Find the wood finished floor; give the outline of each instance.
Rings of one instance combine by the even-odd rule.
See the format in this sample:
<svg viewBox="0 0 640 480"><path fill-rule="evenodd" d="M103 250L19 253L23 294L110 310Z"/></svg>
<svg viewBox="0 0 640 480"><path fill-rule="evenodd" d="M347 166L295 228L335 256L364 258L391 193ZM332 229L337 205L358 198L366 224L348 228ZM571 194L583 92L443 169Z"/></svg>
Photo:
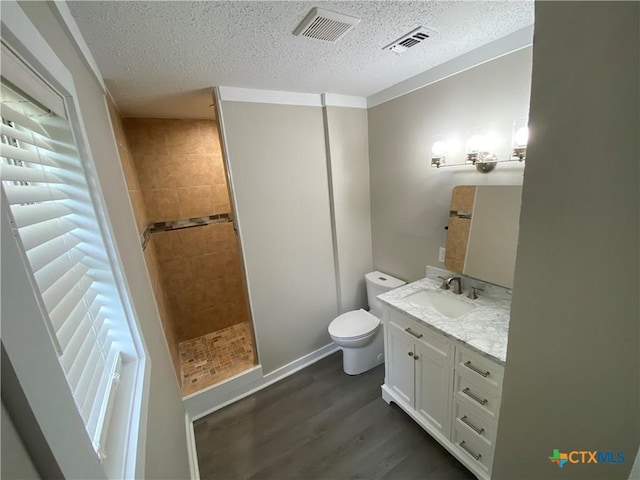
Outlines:
<svg viewBox="0 0 640 480"><path fill-rule="evenodd" d="M472 479L476 478L398 407L386 404L381 398L380 388L384 378L384 367L380 366L360 376L349 377L342 370L342 353L338 352L279 382L194 423L197 452L201 479L208 479L412 479Z"/></svg>

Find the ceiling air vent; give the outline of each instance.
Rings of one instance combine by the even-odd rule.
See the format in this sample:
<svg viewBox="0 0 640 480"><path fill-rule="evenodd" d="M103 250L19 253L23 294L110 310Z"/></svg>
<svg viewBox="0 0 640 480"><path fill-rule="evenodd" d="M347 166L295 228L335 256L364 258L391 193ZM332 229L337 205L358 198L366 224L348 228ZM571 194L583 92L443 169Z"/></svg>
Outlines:
<svg viewBox="0 0 640 480"><path fill-rule="evenodd" d="M317 8L313 8L305 18L293 32L294 35L307 37L334 43L338 41L356 25L360 22L360 19L342 14L340 14Z"/></svg>
<svg viewBox="0 0 640 480"><path fill-rule="evenodd" d="M388 50L398 54L402 54L408 49L422 42L437 33L433 30L423 27L419 27L396 40L382 49L384 50Z"/></svg>

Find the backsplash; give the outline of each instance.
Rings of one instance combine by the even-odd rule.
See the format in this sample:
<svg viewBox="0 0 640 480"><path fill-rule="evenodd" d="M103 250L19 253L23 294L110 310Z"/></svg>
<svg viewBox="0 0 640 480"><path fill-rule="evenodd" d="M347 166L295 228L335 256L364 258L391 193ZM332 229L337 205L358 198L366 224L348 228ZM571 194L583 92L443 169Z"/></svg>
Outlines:
<svg viewBox="0 0 640 480"><path fill-rule="evenodd" d="M461 279L461 284L465 295L471 287L483 288L483 292L478 292L478 295L494 296L501 296L505 294L511 296L512 290L505 287L495 285L475 278L469 277L459 273L454 272L444 269L427 265L425 271L425 277L433 280L442 281L437 277L442 277L449 278L453 276L460 277Z"/></svg>

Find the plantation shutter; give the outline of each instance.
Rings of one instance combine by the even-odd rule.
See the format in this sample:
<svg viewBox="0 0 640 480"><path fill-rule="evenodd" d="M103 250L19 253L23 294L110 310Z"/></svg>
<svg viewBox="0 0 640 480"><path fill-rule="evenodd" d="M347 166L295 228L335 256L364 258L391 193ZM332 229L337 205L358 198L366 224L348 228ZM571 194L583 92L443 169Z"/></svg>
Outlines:
<svg viewBox="0 0 640 480"><path fill-rule="evenodd" d="M2 201L9 207L14 233L20 241L30 268L51 337L77 407L93 445L101 460L105 459L108 430L123 363L133 350L131 335L114 280L84 169L67 119L34 100L3 78L1 101L1 157ZM41 81L40 88L47 88L49 97L53 94L61 101L61 97Z"/></svg>

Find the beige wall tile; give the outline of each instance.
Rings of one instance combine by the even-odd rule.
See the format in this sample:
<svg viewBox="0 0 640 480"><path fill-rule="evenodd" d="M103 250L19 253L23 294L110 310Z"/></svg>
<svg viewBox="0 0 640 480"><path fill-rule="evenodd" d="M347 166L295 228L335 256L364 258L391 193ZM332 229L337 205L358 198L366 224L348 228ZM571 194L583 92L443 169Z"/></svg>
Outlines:
<svg viewBox="0 0 640 480"><path fill-rule="evenodd" d="M226 171L225 173L223 158L221 154L212 154L211 165L213 180L213 184L218 185L227 185Z"/></svg>
<svg viewBox="0 0 640 480"><path fill-rule="evenodd" d="M213 197L215 213L230 213L231 210L228 190L225 183L224 185L213 185L211 188Z"/></svg>
<svg viewBox="0 0 640 480"><path fill-rule="evenodd" d="M167 120L166 141L168 152L175 155L186 154L202 154L207 152L207 148L202 141L201 132L197 122L185 120Z"/></svg>
<svg viewBox="0 0 640 480"><path fill-rule="evenodd" d="M139 235L145 230L148 224L146 210L141 190L130 190L129 192L137 227Z"/></svg>
<svg viewBox="0 0 640 480"><path fill-rule="evenodd" d="M177 155L173 156L173 167L176 172L176 186L181 187L190 187L195 186L214 185L216 178L216 173L214 167L216 159L214 155L210 154L194 154L190 155Z"/></svg>
<svg viewBox="0 0 640 480"><path fill-rule="evenodd" d="M144 200L149 222L157 222L177 219L180 218L180 212L178 192L174 189L159 189L157 190L143 191Z"/></svg>
<svg viewBox="0 0 640 480"><path fill-rule="evenodd" d="M201 140L207 152L214 151L220 151L221 149L218 130L218 125L216 121L202 120L196 122L198 130L199 129L201 137Z"/></svg>
<svg viewBox="0 0 640 480"><path fill-rule="evenodd" d="M194 187L188 187L178 188L177 190L180 203L180 218L185 218L202 216L211 214L215 210L213 197L210 186L198 186Z"/></svg>
<svg viewBox="0 0 640 480"><path fill-rule="evenodd" d="M139 156L148 155L165 155L169 153L166 140L167 126L164 120L152 119L125 119L123 122L124 129L130 148L131 153L135 161Z"/></svg>
<svg viewBox="0 0 640 480"><path fill-rule="evenodd" d="M197 281L196 275L190 259L184 258L180 259L164 260L159 262L159 269L162 274L163 282L167 290L172 291L188 288Z"/></svg>
<svg viewBox="0 0 640 480"><path fill-rule="evenodd" d="M154 240L158 260L161 261L182 258L186 257L179 231L174 230L174 231L152 233L152 237Z"/></svg>

